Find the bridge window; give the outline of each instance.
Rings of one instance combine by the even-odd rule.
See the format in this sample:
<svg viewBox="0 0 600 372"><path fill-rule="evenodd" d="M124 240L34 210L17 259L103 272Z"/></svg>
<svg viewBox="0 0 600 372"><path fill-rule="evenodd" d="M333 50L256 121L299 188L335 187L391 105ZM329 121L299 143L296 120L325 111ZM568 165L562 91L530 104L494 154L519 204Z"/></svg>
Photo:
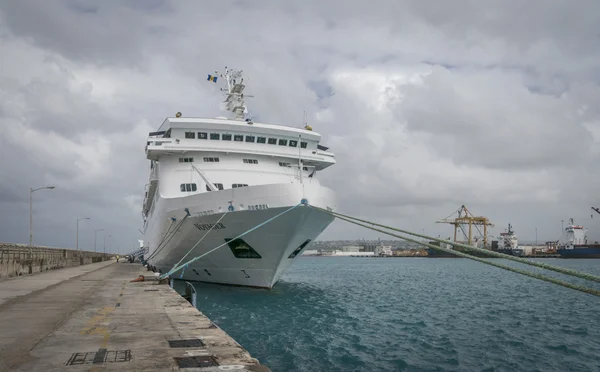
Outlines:
<svg viewBox="0 0 600 372"><path fill-rule="evenodd" d="M246 136L246 142L253 142L251 143L255 142L255 136Z"/></svg>
<svg viewBox="0 0 600 372"><path fill-rule="evenodd" d="M190 158L179 158L179 163L188 163L193 162L193 157L188 157Z"/></svg>
<svg viewBox="0 0 600 372"><path fill-rule="evenodd" d="M284 162L279 162L279 164L278 162L279 166L284 167L290 167L291 165L290 163Z"/></svg>
<svg viewBox="0 0 600 372"><path fill-rule="evenodd" d="M206 132L198 132L198 139L202 139L204 140L208 138Z"/></svg>
<svg viewBox="0 0 600 372"><path fill-rule="evenodd" d="M250 164L258 164L258 160L256 159L243 159L243 163Z"/></svg>
<svg viewBox="0 0 600 372"><path fill-rule="evenodd" d="M277 144L277 139L275 138L268 138L268 144L275 145Z"/></svg>
<svg viewBox="0 0 600 372"><path fill-rule="evenodd" d="M301 142L301 148L307 148L307 142Z"/></svg>
<svg viewBox="0 0 600 372"><path fill-rule="evenodd" d="M186 184L181 184L180 187L180 191L183 192L190 192L197 191L197 185L194 183L188 183Z"/></svg>
<svg viewBox="0 0 600 372"><path fill-rule="evenodd" d="M287 140L283 139L279 139L278 145L279 144L281 146L287 146Z"/></svg>
<svg viewBox="0 0 600 372"><path fill-rule="evenodd" d="M297 147L297 142L299 141L294 140L290 140L289 142L289 146L292 147Z"/></svg>
<svg viewBox="0 0 600 372"><path fill-rule="evenodd" d="M188 139L194 139L195 137L195 133L193 132L185 132L185 138Z"/></svg>
<svg viewBox="0 0 600 372"><path fill-rule="evenodd" d="M231 141L232 139L232 135L230 134L223 134L222 136L222 140L227 141Z"/></svg>
<svg viewBox="0 0 600 372"><path fill-rule="evenodd" d="M234 135L234 141L237 141L242 142L243 140L243 135Z"/></svg>
<svg viewBox="0 0 600 372"><path fill-rule="evenodd" d="M264 144L266 143L266 137L257 137L257 141L255 142L259 143Z"/></svg>
<svg viewBox="0 0 600 372"><path fill-rule="evenodd" d="M217 157L205 157L203 158L204 162L219 162L219 158Z"/></svg>
<svg viewBox="0 0 600 372"><path fill-rule="evenodd" d="M305 171L308 171L309 170L308 167L304 166L301 168Z"/></svg>
<svg viewBox="0 0 600 372"><path fill-rule="evenodd" d="M237 188L246 187L249 185L247 184L232 184L232 188Z"/></svg>
<svg viewBox="0 0 600 372"><path fill-rule="evenodd" d="M220 140L220 134L218 133L210 133L210 139L213 140Z"/></svg>

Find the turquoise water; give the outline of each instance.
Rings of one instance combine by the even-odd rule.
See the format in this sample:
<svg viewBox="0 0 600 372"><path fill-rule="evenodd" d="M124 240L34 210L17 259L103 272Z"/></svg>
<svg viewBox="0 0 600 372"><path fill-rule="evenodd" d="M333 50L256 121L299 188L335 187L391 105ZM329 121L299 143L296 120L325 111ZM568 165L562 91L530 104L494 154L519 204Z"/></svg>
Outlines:
<svg viewBox="0 0 600 372"><path fill-rule="evenodd" d="M255 357L274 371L541 371L600 371L600 298L578 292L464 259L301 257L286 271L281 280L271 291L197 283L198 308L233 337ZM572 260L546 259L542 262L570 267L600 275L600 260ZM580 280L570 280L579 283L587 283Z"/></svg>

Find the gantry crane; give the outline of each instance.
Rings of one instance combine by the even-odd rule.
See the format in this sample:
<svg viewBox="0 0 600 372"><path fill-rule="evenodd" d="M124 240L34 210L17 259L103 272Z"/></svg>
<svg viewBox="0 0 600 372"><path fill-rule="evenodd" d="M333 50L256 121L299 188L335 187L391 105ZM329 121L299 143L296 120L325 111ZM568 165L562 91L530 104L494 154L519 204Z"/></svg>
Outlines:
<svg viewBox="0 0 600 372"><path fill-rule="evenodd" d="M494 226L487 217L479 216L475 216L469 211L465 205L462 205L461 208L445 218L436 221L436 223L446 223L454 225L454 242L457 242L457 232L460 227L463 234L467 239L467 244L472 246L473 238L473 226L483 238L483 248L487 247L487 232L488 226L492 227ZM468 225L468 233L464 231L463 225ZM483 233L482 233L479 226L483 226ZM456 218L450 218L456 214Z"/></svg>

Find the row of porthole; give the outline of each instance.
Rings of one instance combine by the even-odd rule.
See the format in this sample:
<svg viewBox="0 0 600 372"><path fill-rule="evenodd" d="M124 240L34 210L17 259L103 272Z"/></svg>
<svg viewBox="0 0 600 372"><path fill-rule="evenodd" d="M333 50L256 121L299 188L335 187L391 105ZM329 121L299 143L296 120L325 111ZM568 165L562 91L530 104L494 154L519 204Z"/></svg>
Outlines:
<svg viewBox="0 0 600 372"><path fill-rule="evenodd" d="M269 208L267 204L261 204L257 205L250 205L248 206L248 210L262 210L267 209Z"/></svg>

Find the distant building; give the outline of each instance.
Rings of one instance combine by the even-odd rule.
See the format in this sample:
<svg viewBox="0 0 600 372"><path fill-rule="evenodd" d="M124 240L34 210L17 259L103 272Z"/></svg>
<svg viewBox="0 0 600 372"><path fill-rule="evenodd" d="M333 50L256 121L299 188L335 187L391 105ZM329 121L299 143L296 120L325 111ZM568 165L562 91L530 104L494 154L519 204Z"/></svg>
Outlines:
<svg viewBox="0 0 600 372"><path fill-rule="evenodd" d="M341 251L346 252L358 252L362 250L362 247L357 245L346 245L341 248Z"/></svg>
<svg viewBox="0 0 600 372"><path fill-rule="evenodd" d="M332 254L334 256L345 256L360 257L375 256L374 252L370 252L352 251L333 251Z"/></svg>

